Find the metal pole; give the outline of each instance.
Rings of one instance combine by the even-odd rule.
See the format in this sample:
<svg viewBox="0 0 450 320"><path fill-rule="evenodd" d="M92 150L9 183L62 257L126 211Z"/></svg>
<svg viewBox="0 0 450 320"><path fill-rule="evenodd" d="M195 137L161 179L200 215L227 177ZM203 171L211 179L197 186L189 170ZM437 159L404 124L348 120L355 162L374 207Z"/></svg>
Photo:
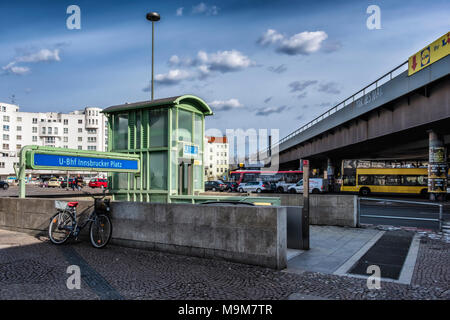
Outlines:
<svg viewBox="0 0 450 320"><path fill-rule="evenodd" d="M439 204L439 231L442 232L443 218L443 205L441 204Z"/></svg>
<svg viewBox="0 0 450 320"><path fill-rule="evenodd" d="M303 163L303 199L302 222L302 250L310 250L309 231L309 160L304 160Z"/></svg>
<svg viewBox="0 0 450 320"><path fill-rule="evenodd" d="M152 21L152 71L151 88L151 100L154 100L154 21Z"/></svg>
<svg viewBox="0 0 450 320"><path fill-rule="evenodd" d="M359 196L355 196L357 197L357 219L356 226L359 227L360 227L360 223L361 207L361 200Z"/></svg>

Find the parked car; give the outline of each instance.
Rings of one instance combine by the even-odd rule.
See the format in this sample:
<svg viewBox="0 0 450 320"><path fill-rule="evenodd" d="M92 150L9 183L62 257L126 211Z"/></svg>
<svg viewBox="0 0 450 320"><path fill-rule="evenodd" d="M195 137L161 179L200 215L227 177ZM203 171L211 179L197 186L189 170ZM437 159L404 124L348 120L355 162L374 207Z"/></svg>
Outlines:
<svg viewBox="0 0 450 320"><path fill-rule="evenodd" d="M271 191L271 187L270 183L266 182L248 182L244 183L240 183L238 187L238 191L242 193L245 192L256 192L258 193Z"/></svg>
<svg viewBox="0 0 450 320"><path fill-rule="evenodd" d="M284 193L289 191L289 187L290 188L295 186L295 183L288 183L284 181L279 181L281 182L276 183L276 192L280 193Z"/></svg>
<svg viewBox="0 0 450 320"><path fill-rule="evenodd" d="M65 179L61 182L60 187L62 188L66 188L67 186L67 180ZM71 188L74 183L74 179L73 178L69 178L69 187Z"/></svg>
<svg viewBox="0 0 450 320"><path fill-rule="evenodd" d="M237 191L238 185L238 183L229 181L223 183L226 185L225 190L226 191L230 192L234 192Z"/></svg>
<svg viewBox="0 0 450 320"><path fill-rule="evenodd" d="M210 191L208 190L215 191L224 191L226 187L226 186L223 182L219 181L206 181L205 184L205 191Z"/></svg>
<svg viewBox="0 0 450 320"><path fill-rule="evenodd" d="M56 178L50 178L48 182L47 187L60 187L61 181Z"/></svg>
<svg viewBox="0 0 450 320"><path fill-rule="evenodd" d="M325 180L321 178L312 178L310 179L309 180L309 193L317 194L319 193L323 193L327 191L327 185L325 184ZM303 179L293 186L288 189L289 193L303 193Z"/></svg>
<svg viewBox="0 0 450 320"><path fill-rule="evenodd" d="M0 181L0 188L4 190L7 190L9 188L9 184L5 181Z"/></svg>
<svg viewBox="0 0 450 320"><path fill-rule="evenodd" d="M91 179L89 183L89 187L94 188L107 188L108 186L108 180L103 178L93 178L95 179Z"/></svg>

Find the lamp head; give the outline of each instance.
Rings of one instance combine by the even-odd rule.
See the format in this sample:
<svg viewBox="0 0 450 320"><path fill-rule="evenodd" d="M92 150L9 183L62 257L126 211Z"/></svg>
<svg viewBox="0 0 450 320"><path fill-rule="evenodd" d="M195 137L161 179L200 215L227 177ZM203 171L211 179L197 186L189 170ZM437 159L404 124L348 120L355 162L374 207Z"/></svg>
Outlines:
<svg viewBox="0 0 450 320"><path fill-rule="evenodd" d="M155 22L160 20L160 15L156 12L149 12L148 14L147 12L146 19L150 21Z"/></svg>

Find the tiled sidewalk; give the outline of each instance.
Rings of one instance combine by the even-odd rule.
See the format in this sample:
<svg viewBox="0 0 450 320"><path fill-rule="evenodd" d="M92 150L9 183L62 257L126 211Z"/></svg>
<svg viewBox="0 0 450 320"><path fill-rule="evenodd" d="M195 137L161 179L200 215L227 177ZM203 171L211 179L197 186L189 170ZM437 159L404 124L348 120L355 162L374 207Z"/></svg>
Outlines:
<svg viewBox="0 0 450 320"><path fill-rule="evenodd" d="M125 299L286 299L291 298L298 299L450 299L450 272L449 268L450 244L438 240L422 239L413 278L412 285L407 285L383 281L380 290L369 290L364 279L307 271L296 273L282 272L264 268L234 263L112 246L99 250L92 248L88 242L74 243L59 247L51 244L45 239L39 239L20 233L0 230L0 299L102 299L106 298ZM82 276L81 289L68 290L66 283L69 276L66 272L68 266L75 263L80 264Z"/></svg>

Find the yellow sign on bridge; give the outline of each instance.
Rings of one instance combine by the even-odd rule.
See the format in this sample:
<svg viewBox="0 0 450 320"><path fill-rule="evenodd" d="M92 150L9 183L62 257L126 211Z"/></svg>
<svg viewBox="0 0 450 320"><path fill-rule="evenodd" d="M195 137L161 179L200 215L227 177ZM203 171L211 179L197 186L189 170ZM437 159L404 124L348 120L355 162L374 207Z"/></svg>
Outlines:
<svg viewBox="0 0 450 320"><path fill-rule="evenodd" d="M437 61L450 54L450 32L447 33L418 52L410 57L408 61L408 77Z"/></svg>

